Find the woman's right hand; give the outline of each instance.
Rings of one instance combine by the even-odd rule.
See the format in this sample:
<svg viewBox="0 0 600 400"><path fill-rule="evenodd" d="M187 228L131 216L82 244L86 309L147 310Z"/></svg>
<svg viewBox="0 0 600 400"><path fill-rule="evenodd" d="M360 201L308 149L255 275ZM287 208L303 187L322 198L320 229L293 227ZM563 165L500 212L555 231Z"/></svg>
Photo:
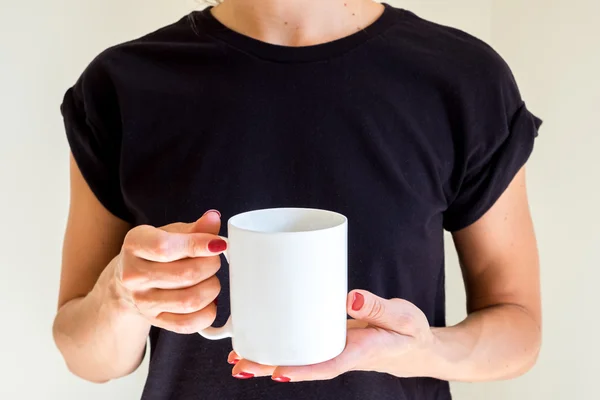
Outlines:
<svg viewBox="0 0 600 400"><path fill-rule="evenodd" d="M133 228L126 236L121 252L115 259L113 280L119 300L124 300L130 309L146 318L153 325L171 331L183 334L196 333L210 326L216 317L216 305L215 300L220 291L220 283L215 274L219 269L221 264L219 255L226 249L227 243L218 236L221 220L218 211L210 210L197 221L191 224L177 223L158 228L145 225Z"/></svg>

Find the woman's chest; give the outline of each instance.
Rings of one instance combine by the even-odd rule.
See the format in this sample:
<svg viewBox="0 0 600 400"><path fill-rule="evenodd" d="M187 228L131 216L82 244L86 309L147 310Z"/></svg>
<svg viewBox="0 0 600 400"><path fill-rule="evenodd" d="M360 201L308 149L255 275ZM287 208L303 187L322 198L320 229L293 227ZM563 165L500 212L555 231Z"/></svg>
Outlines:
<svg viewBox="0 0 600 400"><path fill-rule="evenodd" d="M349 84L346 80L335 78L326 83L309 79L310 73L295 79L274 74L268 84L263 80L238 79L203 81L180 90L155 90L137 93L145 98L142 106L124 110L121 170L121 183L125 199L139 223L162 224L183 220L193 220L209 208L218 208L226 214L273 206L306 206L334 209L342 212L353 213L376 209L406 226L431 223L446 207L444 187L449 175L452 155L444 151L444 147L451 148L445 126L422 109L418 101L408 102L396 93L404 86L386 87L376 79Z"/></svg>

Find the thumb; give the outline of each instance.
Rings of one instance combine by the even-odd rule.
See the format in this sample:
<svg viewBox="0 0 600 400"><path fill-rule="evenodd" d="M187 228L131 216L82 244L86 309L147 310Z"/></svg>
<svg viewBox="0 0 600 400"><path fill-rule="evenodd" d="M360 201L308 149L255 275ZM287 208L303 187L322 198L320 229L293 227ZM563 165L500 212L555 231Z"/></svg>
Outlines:
<svg viewBox="0 0 600 400"><path fill-rule="evenodd" d="M420 309L413 304L405 300L399 299L384 299L367 291L361 290L354 290L348 294L348 314L353 318L367 323L370 325L399 333L403 335L417 337L424 329L428 329L429 327L426 317Z"/></svg>
<svg viewBox="0 0 600 400"><path fill-rule="evenodd" d="M204 213L204 215L195 222L191 224L190 229L190 233L209 233L213 234L218 235L220 230L221 224L221 215L219 211L215 210L209 210Z"/></svg>
<svg viewBox="0 0 600 400"><path fill-rule="evenodd" d="M178 222L163 226L159 229L172 233L207 233L215 235L219 234L221 223L221 215L219 211L215 210L208 210L197 220L195 222L189 223Z"/></svg>

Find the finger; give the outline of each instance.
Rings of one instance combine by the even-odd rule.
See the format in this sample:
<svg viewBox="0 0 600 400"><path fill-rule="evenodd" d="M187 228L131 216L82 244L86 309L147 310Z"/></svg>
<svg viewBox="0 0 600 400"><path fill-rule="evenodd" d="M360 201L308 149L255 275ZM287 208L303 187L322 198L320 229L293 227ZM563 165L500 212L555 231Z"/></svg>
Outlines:
<svg viewBox="0 0 600 400"><path fill-rule="evenodd" d="M362 334L364 330L357 327L349 329L347 337L347 342L344 351L338 356L328 361L322 363L304 366L280 366L276 368L272 375L273 380L279 382L293 382L323 380L330 380L346 372L360 369L359 366L362 360L369 357L369 352L365 345L364 335Z"/></svg>
<svg viewBox="0 0 600 400"><path fill-rule="evenodd" d="M121 280L125 286L131 290L144 290L153 288L166 289L179 289L193 286L215 275L220 268L221 264L221 260L219 256L196 258L188 258L167 263L162 263L144 260L136 257L126 252L123 256L128 267L122 271Z"/></svg>
<svg viewBox="0 0 600 400"><path fill-rule="evenodd" d="M348 356L339 356L331 360L322 363L304 366L284 367L276 367L272 373L272 380L283 383L288 382L313 381L322 380L330 380L350 370L350 366L346 365L349 360Z"/></svg>
<svg viewBox="0 0 600 400"><path fill-rule="evenodd" d="M216 307L213 302L203 309L190 314L162 313L155 318L151 319L152 324L160 328L181 334L193 334L201 331L212 325L216 317Z"/></svg>
<svg viewBox="0 0 600 400"><path fill-rule="evenodd" d="M217 235L205 233L173 233L149 226L139 226L130 231L125 239L123 247L126 253L129 253L139 258L159 262L170 262L189 257L207 257L216 255L221 253L227 248L227 243Z"/></svg>
<svg viewBox="0 0 600 400"><path fill-rule="evenodd" d="M180 314L190 314L200 310L212 303L219 293L221 288L219 280L215 275L201 282L194 286L183 289L151 289L146 291L134 293L132 297L138 309L146 315L155 316L165 312Z"/></svg>
<svg viewBox="0 0 600 400"><path fill-rule="evenodd" d="M353 318L366 322L371 325L402 334L415 337L425 330L430 328L426 317L420 309L413 304L405 300L399 299L395 299L387 300L363 290L356 290L349 293L348 298L348 314Z"/></svg>
<svg viewBox="0 0 600 400"><path fill-rule="evenodd" d="M217 210L209 210L203 214L203 216L193 223L184 223L180 222L174 223L160 227L164 231L172 233L209 233L217 235L220 231L221 219L221 213Z"/></svg>
<svg viewBox="0 0 600 400"><path fill-rule="evenodd" d="M261 377L268 376L272 375L276 367L259 364L253 362L245 359L241 359L235 366L232 371L232 376L239 379L247 379L253 377Z"/></svg>
<svg viewBox="0 0 600 400"><path fill-rule="evenodd" d="M198 220L191 226L190 231L192 233L209 233L213 234L218 235L220 230L221 224L221 215L219 211L215 210L209 210Z"/></svg>
<svg viewBox="0 0 600 400"><path fill-rule="evenodd" d="M363 329L367 327L368 327L368 323L364 321L356 320L352 319L348 319L347 322L347 329Z"/></svg>
<svg viewBox="0 0 600 400"><path fill-rule="evenodd" d="M241 359L241 358L236 352L232 350L229 354L228 357L227 362L232 365L234 365L238 363Z"/></svg>

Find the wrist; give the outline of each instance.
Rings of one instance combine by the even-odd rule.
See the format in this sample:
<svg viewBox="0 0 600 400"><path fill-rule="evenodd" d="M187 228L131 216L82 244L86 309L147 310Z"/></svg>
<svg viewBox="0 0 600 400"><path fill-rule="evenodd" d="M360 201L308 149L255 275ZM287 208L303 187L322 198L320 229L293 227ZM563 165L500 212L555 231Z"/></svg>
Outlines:
<svg viewBox="0 0 600 400"><path fill-rule="evenodd" d="M412 339L412 343L407 349L406 337L398 343L398 348L391 351L389 345L382 349L382 353L375 357L376 361L374 371L386 373L402 378L426 377L439 379L445 364L443 357L445 343L442 343L441 339L436 333L437 328L433 328L421 337Z"/></svg>
<svg viewBox="0 0 600 400"><path fill-rule="evenodd" d="M448 328L431 328L431 339L425 353L424 371L424 375L432 378L441 379L440 377L444 375L442 371L445 369L445 360L444 355L446 352L447 343L444 339L444 332L443 330Z"/></svg>
<svg viewBox="0 0 600 400"><path fill-rule="evenodd" d="M412 377L424 377L440 379L445 362L443 356L446 344L439 335L439 330L443 328L430 328L427 337L421 341L417 349L412 371L413 372Z"/></svg>
<svg viewBox="0 0 600 400"><path fill-rule="evenodd" d="M437 379L446 380L451 380L459 374L459 369L463 368L463 355L470 353L464 344L469 342L461 339L461 332L454 327L442 327L440 328L432 328L432 339L427 349L425 358L426 360L424 364L426 376Z"/></svg>

